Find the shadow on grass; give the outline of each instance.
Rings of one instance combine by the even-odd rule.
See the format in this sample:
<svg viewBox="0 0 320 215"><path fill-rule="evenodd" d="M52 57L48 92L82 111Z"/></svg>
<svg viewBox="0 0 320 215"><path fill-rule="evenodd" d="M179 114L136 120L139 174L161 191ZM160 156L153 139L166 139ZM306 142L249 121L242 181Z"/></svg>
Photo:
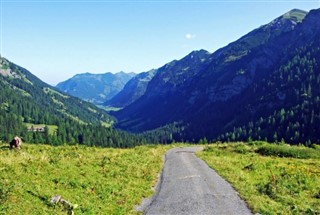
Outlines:
<svg viewBox="0 0 320 215"><path fill-rule="evenodd" d="M2 146L1 145L0 150L10 150L10 146L8 145L6 146Z"/></svg>
<svg viewBox="0 0 320 215"><path fill-rule="evenodd" d="M43 202L46 206L50 207L53 205L49 202L48 197L40 195L34 192L29 190L29 191L26 192L33 196L37 198Z"/></svg>

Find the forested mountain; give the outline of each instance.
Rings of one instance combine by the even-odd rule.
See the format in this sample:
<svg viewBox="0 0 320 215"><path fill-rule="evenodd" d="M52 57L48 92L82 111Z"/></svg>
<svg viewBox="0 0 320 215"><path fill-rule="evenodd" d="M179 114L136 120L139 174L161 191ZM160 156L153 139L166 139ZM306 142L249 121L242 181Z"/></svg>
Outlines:
<svg viewBox="0 0 320 215"><path fill-rule="evenodd" d="M127 82L127 83L121 91L110 100L105 103L104 105L109 106L121 108L127 106L135 101L145 94L147 87L149 83L157 72L157 70L149 70L151 71L141 73L132 78L131 80Z"/></svg>
<svg viewBox="0 0 320 215"><path fill-rule="evenodd" d="M56 87L62 91L68 94L82 99L83 100L88 101L95 104L102 104L113 97L122 90L124 86L131 78L135 76L135 73L128 73L120 72L115 74L111 73L99 74L89 74L91 73L78 74L71 78L63 82L59 83Z"/></svg>
<svg viewBox="0 0 320 215"><path fill-rule="evenodd" d="M118 127L137 132L152 129L175 122L180 123L183 131L180 135L185 139L192 141L197 141L202 138L227 140L264 139L271 141L279 141L283 139L288 142L295 143L301 143L320 142L319 127L319 98L320 60L319 55L320 39L320 9L313 10L308 13L295 9L274 20L268 24L254 30L233 43L210 54L203 51L192 53L181 60L172 62L159 69L156 74L150 82L144 95L130 105L114 114L119 120Z"/></svg>
<svg viewBox="0 0 320 215"><path fill-rule="evenodd" d="M58 91L54 88L40 80L25 69L8 61L7 59L0 57L0 141L8 142L16 135L23 137L25 142L40 143L46 143L56 145L67 143L72 144L76 143L88 145L108 146L117 147L128 147L143 143L166 142L171 142L168 138L167 131L169 127L139 135L135 135L113 129L111 126L114 120L105 111L98 108L94 105ZM35 129L34 127L41 127L41 129ZM170 131L175 128L170 127Z"/></svg>
<svg viewBox="0 0 320 215"><path fill-rule="evenodd" d="M306 45L292 51L289 58L272 73L252 85L245 94L251 97L250 101L248 98L241 102L240 108L237 112L242 117L238 117L226 127L227 132L217 138L224 141L231 140L240 140L255 139L271 141L285 141L296 144L303 143L310 146L313 143L320 143L320 59L320 37L312 41L308 41ZM248 102L245 105L244 101Z"/></svg>

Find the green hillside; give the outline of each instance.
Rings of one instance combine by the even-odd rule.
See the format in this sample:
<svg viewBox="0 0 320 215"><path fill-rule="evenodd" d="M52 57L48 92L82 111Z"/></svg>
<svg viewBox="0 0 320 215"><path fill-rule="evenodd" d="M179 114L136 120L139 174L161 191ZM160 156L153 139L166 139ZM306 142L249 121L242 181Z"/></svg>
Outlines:
<svg viewBox="0 0 320 215"><path fill-rule="evenodd" d="M98 108L92 104L58 91L57 89L43 82L27 70L11 62L4 58L0 57L0 141L9 142L13 137L17 135L23 138L25 142L40 143L45 143L53 145L74 144L92 145L110 147L130 147L144 143L171 142L165 132L161 131L153 132L149 132L148 134L136 135L121 131L112 128L114 118L109 116L107 112ZM31 129L31 127L39 129Z"/></svg>

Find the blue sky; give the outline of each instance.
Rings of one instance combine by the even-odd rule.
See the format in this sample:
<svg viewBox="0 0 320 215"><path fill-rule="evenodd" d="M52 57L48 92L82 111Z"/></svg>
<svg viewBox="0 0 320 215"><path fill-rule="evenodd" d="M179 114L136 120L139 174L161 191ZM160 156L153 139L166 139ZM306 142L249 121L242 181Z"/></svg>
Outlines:
<svg viewBox="0 0 320 215"><path fill-rule="evenodd" d="M76 74L88 72L94 73L117 72L121 71L138 73L159 67L175 59L179 59L186 55L193 50L204 49L212 52L232 42L255 28L268 23L277 17L294 8L306 10L320 8L320 0L310 1L306 0L296 1L259 0L253 1L249 0L217 1L213 0L195 1L172 0L130 1L121 1L95 0L91 1L59 0L1 0L1 55L13 62L24 67L47 83L54 85L71 77Z"/></svg>

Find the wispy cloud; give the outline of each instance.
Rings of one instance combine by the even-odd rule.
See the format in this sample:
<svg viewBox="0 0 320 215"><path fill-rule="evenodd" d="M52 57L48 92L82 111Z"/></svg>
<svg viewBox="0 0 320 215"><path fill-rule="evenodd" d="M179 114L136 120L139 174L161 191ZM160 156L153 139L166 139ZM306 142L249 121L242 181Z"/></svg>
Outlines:
<svg viewBox="0 0 320 215"><path fill-rule="evenodd" d="M185 35L186 39L188 39L190 40L196 38L196 35L194 34L188 33Z"/></svg>

